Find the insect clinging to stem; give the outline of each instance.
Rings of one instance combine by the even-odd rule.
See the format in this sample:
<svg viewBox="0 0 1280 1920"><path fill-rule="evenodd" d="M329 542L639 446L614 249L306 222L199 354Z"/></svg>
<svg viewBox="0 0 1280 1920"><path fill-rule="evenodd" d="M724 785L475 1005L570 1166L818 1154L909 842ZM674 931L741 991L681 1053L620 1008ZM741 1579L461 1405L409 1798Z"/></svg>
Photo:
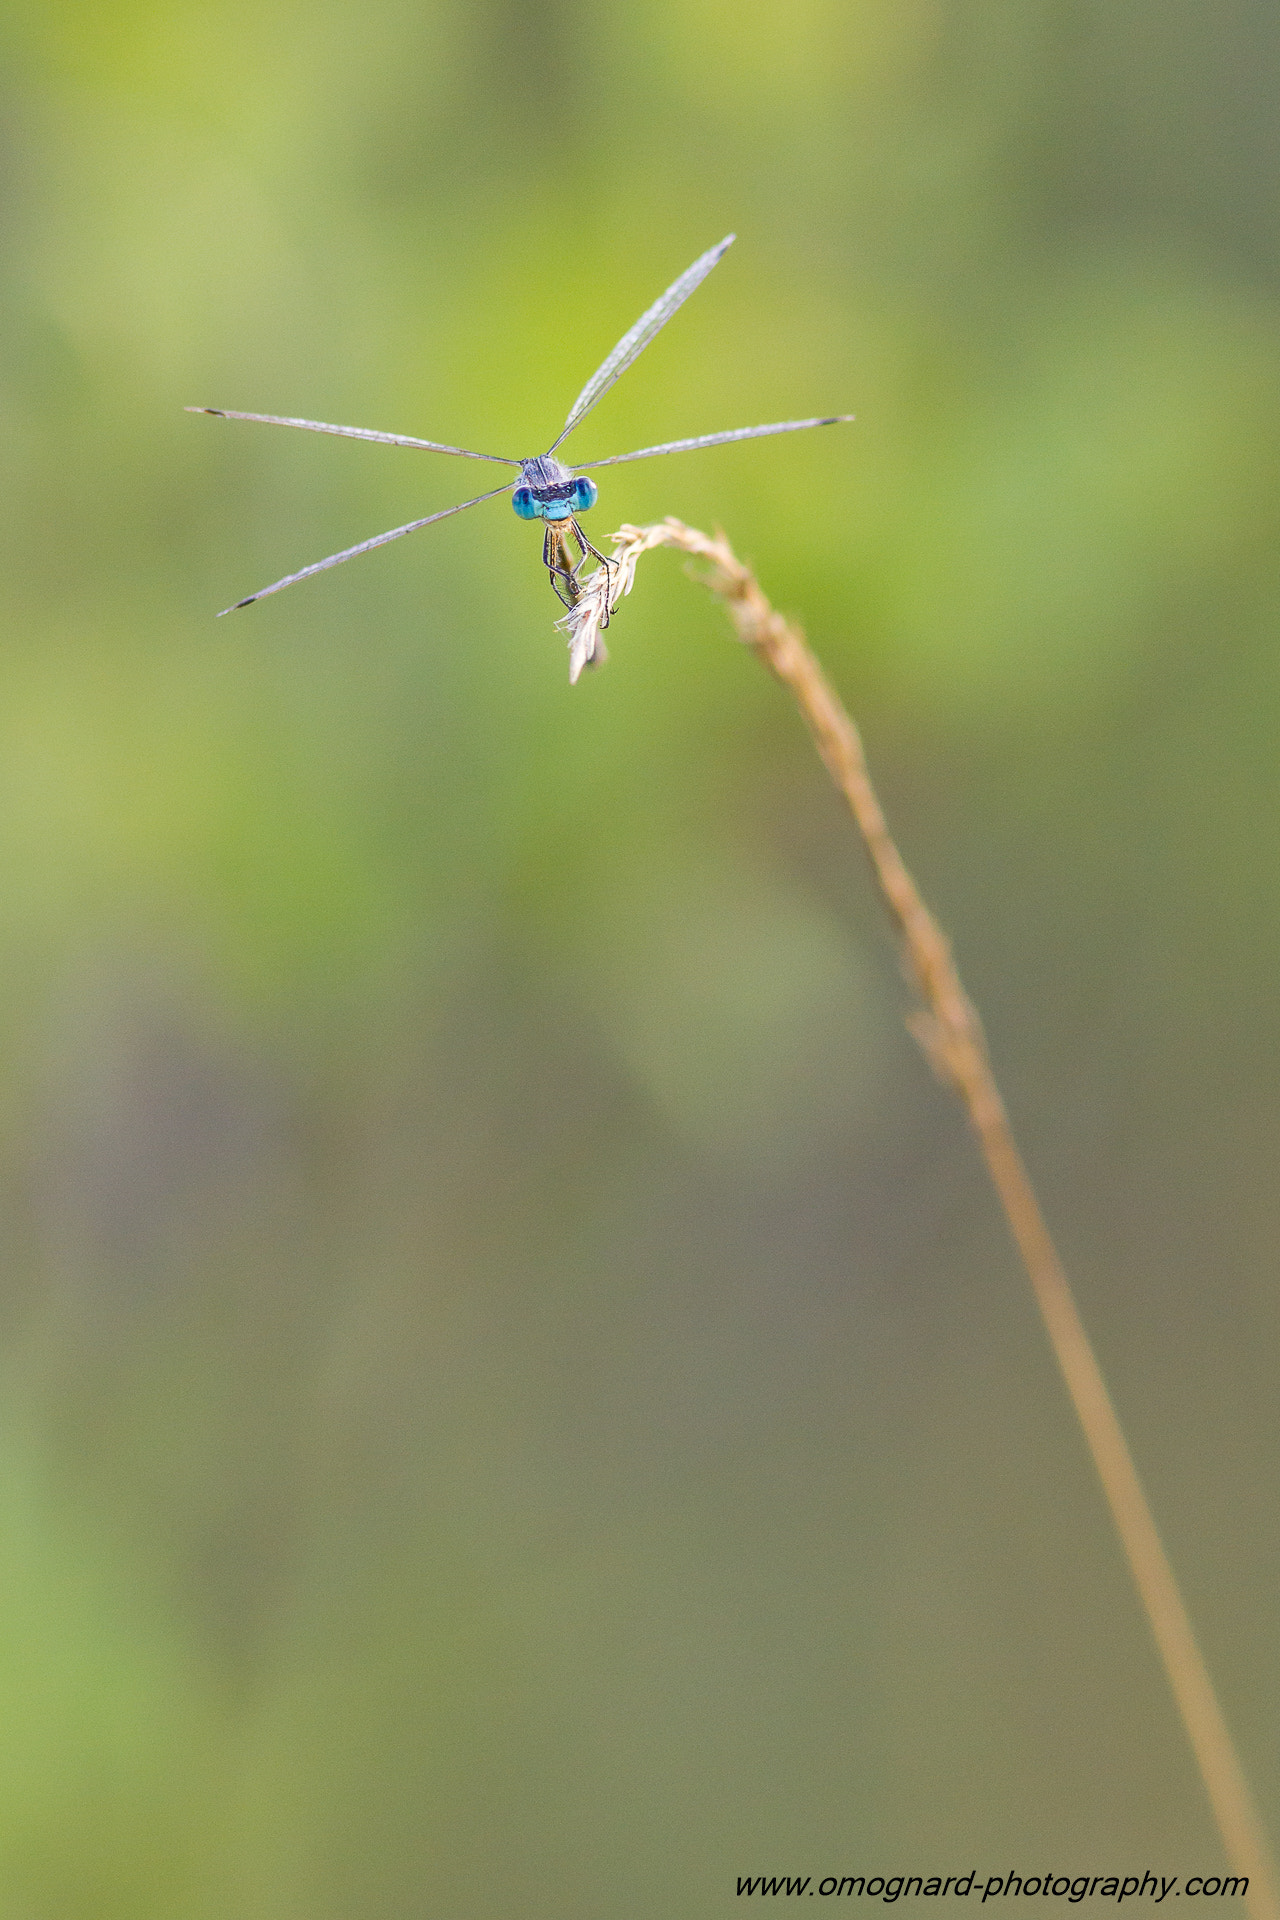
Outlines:
<svg viewBox="0 0 1280 1920"><path fill-rule="evenodd" d="M736 236L729 234L682 273L624 335L587 382L570 409L561 432L546 453L522 459L483 453L409 436L302 419L195 406L186 411L302 429L492 462L516 469L516 477L481 495L372 537L281 578L222 611L231 612L396 539L508 492L519 518L544 521L543 561L556 594L571 609L584 591L581 570L590 554L607 570L615 564L586 537L577 518L597 503L598 489L594 480L556 458L558 449L719 262ZM586 463L596 468L737 441L839 423L854 418L847 414L738 428L674 441ZM569 539L577 545L578 557L574 559Z"/></svg>

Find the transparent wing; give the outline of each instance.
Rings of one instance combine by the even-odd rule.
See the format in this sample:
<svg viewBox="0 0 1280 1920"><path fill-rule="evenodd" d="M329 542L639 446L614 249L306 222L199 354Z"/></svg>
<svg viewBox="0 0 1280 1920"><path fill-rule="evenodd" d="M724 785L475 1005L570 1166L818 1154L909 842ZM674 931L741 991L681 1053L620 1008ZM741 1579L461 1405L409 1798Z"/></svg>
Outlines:
<svg viewBox="0 0 1280 1920"><path fill-rule="evenodd" d="M292 427L406 447L428 450L474 459L491 461L519 468L520 461L464 449L413 437L295 418L201 407L187 407L186 411L219 417Z"/></svg>
<svg viewBox="0 0 1280 1920"><path fill-rule="evenodd" d="M776 423L730 430L659 445L600 460L583 463L583 471L590 471L596 468L677 452L781 433L818 427L853 420L854 415L842 415Z"/></svg>
<svg viewBox="0 0 1280 1920"><path fill-rule="evenodd" d="M720 260L735 238L731 233L700 257L671 285L622 338L588 382L572 406L561 434L551 450L555 450L632 363Z"/></svg>
<svg viewBox="0 0 1280 1920"><path fill-rule="evenodd" d="M508 484L485 494L366 540L287 576L224 609L218 617L279 591L299 581L379 547L421 528L466 510L486 500L511 490Z"/></svg>

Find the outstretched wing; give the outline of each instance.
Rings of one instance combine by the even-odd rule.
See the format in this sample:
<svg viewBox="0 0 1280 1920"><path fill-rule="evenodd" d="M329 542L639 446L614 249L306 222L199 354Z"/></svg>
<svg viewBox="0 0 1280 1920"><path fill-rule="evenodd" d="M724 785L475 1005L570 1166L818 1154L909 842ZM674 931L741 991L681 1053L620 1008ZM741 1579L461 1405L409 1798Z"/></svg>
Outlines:
<svg viewBox="0 0 1280 1920"><path fill-rule="evenodd" d="M632 363L720 260L736 236L731 234L700 257L667 289L622 338L584 387L570 410L563 430L551 451L555 450Z"/></svg>
<svg viewBox="0 0 1280 1920"><path fill-rule="evenodd" d="M510 483L485 494L366 540L287 576L222 610L223 615L281 590L301 580L386 544L416 530L466 510L496 495L510 491Z"/></svg>
<svg viewBox="0 0 1280 1920"><path fill-rule="evenodd" d="M725 431L681 440L602 459L583 463L583 471L676 452L787 432L824 426L854 420L854 415L842 415L768 424Z"/></svg>
<svg viewBox="0 0 1280 1920"><path fill-rule="evenodd" d="M201 407L187 407L188 412L209 414L214 416L304 429L388 444L434 451L474 459L491 461L519 468L520 461L464 449L413 437L295 418Z"/></svg>

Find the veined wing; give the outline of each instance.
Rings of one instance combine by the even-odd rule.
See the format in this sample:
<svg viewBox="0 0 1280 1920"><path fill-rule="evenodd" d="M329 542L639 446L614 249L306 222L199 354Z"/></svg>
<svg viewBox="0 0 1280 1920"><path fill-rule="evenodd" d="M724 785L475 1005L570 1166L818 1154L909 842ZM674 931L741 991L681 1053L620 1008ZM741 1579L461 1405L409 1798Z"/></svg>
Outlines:
<svg viewBox="0 0 1280 1920"><path fill-rule="evenodd" d="M459 448L427 440L384 432L295 418L201 407L187 407L186 411L219 417L292 427L389 444L439 452L479 460L485 460L520 468L520 461Z"/></svg>
<svg viewBox="0 0 1280 1920"><path fill-rule="evenodd" d="M840 415L776 423L724 431L663 444L583 464L584 471L680 451L691 450L735 441L824 426L854 420L854 415Z"/></svg>
<svg viewBox="0 0 1280 1920"><path fill-rule="evenodd" d="M373 537L310 565L275 582L223 610L224 615L277 592L301 580L386 544L416 530L466 510L488 499L510 491L510 483L465 502Z"/></svg>
<svg viewBox="0 0 1280 1920"><path fill-rule="evenodd" d="M720 260L736 236L731 234L696 260L659 298L626 333L587 383L571 408L563 430L551 451L555 450L632 363Z"/></svg>

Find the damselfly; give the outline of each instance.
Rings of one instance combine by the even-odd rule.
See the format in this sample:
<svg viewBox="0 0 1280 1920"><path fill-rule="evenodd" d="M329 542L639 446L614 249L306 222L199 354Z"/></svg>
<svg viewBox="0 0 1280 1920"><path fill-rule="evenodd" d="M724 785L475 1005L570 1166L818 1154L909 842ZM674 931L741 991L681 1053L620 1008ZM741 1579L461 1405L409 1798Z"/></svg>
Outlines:
<svg viewBox="0 0 1280 1920"><path fill-rule="evenodd" d="M195 407L187 411L303 429L493 462L517 469L517 477L479 496L367 539L282 578L224 610L228 613L387 543L507 492L518 517L545 522L543 561L560 601L571 609L583 594L582 568L590 554L607 569L616 564L589 542L576 517L595 505L599 491L593 479L558 460L557 450L722 258L736 236L731 234L696 260L629 329L586 384L570 409L561 433L546 454L518 460L469 450L408 436L295 418ZM739 428L661 444L587 463L594 468L850 420L850 414ZM571 537L578 549L576 561L569 543Z"/></svg>

